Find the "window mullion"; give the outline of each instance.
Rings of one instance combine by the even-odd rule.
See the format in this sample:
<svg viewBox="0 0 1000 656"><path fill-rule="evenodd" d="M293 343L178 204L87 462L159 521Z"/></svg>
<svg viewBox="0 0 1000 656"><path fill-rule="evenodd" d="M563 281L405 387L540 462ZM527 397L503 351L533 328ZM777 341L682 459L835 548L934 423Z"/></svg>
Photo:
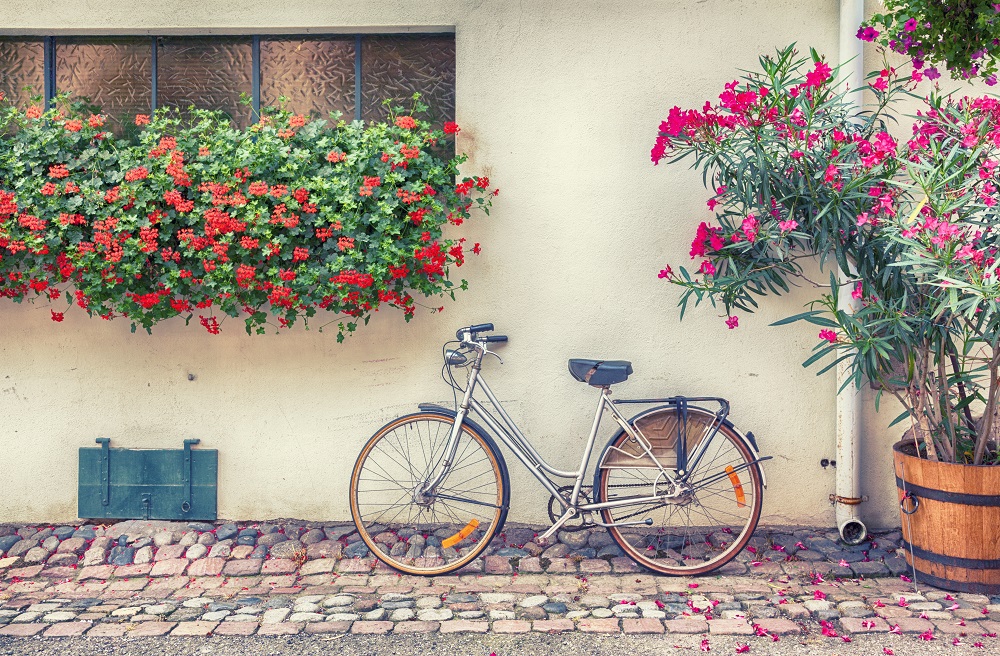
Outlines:
<svg viewBox="0 0 1000 656"><path fill-rule="evenodd" d="M55 53L55 37L49 36L44 37L43 56L43 69L44 81L43 90L45 107L50 108L56 94Z"/></svg>

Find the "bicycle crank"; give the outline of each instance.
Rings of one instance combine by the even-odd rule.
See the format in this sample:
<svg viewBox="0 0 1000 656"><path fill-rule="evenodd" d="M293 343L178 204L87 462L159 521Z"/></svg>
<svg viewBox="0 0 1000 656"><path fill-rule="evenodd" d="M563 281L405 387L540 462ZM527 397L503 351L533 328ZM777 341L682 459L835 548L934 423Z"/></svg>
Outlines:
<svg viewBox="0 0 1000 656"><path fill-rule="evenodd" d="M589 516L589 513L578 513L574 519L563 524L560 530L571 532L583 530L590 528L594 524L584 517L585 514ZM554 523L565 513L565 508L560 504L555 496L551 496L549 500L547 510L550 521ZM578 504L585 504L590 503L590 496L592 492L592 486L585 486L581 488ZM568 502L574 487L569 485L558 488L561 497Z"/></svg>

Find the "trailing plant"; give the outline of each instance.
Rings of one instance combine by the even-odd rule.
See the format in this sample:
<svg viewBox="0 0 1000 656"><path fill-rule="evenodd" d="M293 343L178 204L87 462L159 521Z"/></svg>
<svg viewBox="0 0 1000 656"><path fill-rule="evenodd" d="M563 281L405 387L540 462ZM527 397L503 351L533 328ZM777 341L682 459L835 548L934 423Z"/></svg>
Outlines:
<svg viewBox="0 0 1000 656"><path fill-rule="evenodd" d="M478 208L488 213L494 191L485 177L455 179L465 156L441 157L459 127L452 122L437 131L413 115L426 110L415 95L412 111L395 108L385 123L310 120L282 109L268 108L248 130L238 129L221 113L193 109L183 114L166 109L136 117L134 139L118 138L105 127L105 118L62 96L48 112L36 105L23 110L0 103L0 294L17 302L43 300L51 303L51 319L61 322L68 306L108 319L123 317L149 331L155 323L176 316L197 320L209 333L219 333L225 317L243 317L247 333L263 333L267 324L285 328L325 311L335 314L339 341L383 306L398 308L409 322L422 297L451 296L468 284L451 280L451 267L463 265L467 240L452 234Z"/></svg>
<svg viewBox="0 0 1000 656"><path fill-rule="evenodd" d="M872 16L859 30L858 37L869 42L873 41L893 51L909 56L917 69L923 69L925 61L934 64L924 72L932 80L941 76L935 65L943 65L954 79L966 80L979 77L991 85L996 84L997 56L1000 51L1000 4L992 0L967 0L953 1L931 0L882 0L885 10Z"/></svg>
<svg viewBox="0 0 1000 656"><path fill-rule="evenodd" d="M809 310L776 323L807 321L821 328L817 345L805 366L824 361L820 374L843 362L851 376L844 384L872 381L903 404L916 440L925 456L950 462L995 463L1000 432L1000 350L1000 285L996 271L1000 237L995 207L1000 197L1000 103L995 99L930 96L914 122L912 139L899 144L885 128L896 99L908 95L913 80L888 67L868 77L878 105L860 113L836 87L835 74L815 52L805 60L789 48L761 60L762 72L753 72L727 86L718 104L699 111L674 108L660 129L652 160L674 162L690 157L716 193L708 202L716 220L700 224L689 255L701 261L696 270L664 268L659 275L682 288L681 312L690 301L723 305L730 329L739 326L732 310L753 311L760 296L785 292L792 285L812 286L819 294ZM804 263L818 257L821 266L830 265L829 282L811 279Z"/></svg>

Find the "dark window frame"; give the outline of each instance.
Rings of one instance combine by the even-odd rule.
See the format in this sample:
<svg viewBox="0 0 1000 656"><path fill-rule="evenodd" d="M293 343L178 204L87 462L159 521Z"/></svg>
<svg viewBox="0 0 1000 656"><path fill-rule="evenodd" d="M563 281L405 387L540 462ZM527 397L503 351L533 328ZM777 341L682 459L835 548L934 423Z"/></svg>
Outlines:
<svg viewBox="0 0 1000 656"><path fill-rule="evenodd" d="M43 42L43 62L44 102L46 107L51 107L54 98L58 91L56 87L56 46L59 38L107 37L112 38L149 38L151 53L151 91L150 106L153 111L157 110L158 44L160 38L185 36L209 38L214 37L251 37L251 80L252 112L251 121L257 121L261 106L261 76L260 43L262 39L301 39L305 40L330 37L353 38L355 51L354 72L355 120L362 120L362 45L364 37L412 37L416 36L439 37L455 37L454 31L434 30L436 31L376 32L353 33L337 32L288 33L265 33L187 34L141 34L129 33L103 34L74 34L44 35L33 34L3 35L8 38L41 38Z"/></svg>

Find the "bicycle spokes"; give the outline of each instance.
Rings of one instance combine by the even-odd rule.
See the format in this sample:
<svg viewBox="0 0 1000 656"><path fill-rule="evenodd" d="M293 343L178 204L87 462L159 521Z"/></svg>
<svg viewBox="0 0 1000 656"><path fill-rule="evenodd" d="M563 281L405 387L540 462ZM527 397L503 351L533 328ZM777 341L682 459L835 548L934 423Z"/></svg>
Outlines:
<svg viewBox="0 0 1000 656"><path fill-rule="evenodd" d="M441 573L462 567L485 548L505 513L507 493L496 457L489 445L470 430L462 430L453 459L434 491L426 491L428 482L439 478L453 423L452 418L428 414L412 416L389 424L371 439L359 458L352 480L352 507L361 537L382 561L402 571L421 574Z"/></svg>
<svg viewBox="0 0 1000 656"><path fill-rule="evenodd" d="M643 565L665 573L698 573L717 568L732 558L742 549L756 525L760 510L760 479L751 453L736 434L726 427L714 424L715 415L691 408L686 412L684 432L690 441L694 435L698 458L693 468L681 477L674 468L675 485L665 480L658 468L617 457L605 460L599 479L600 499L606 501L636 499L635 503L618 506L602 511L605 521L622 524L645 520L653 523L648 526L613 526L610 531L623 550ZM658 443L655 433L650 440L658 460L677 466L669 444ZM670 433L675 434L678 417L674 409L665 409L654 419ZM622 435L621 451L636 450L627 444L628 437Z"/></svg>

